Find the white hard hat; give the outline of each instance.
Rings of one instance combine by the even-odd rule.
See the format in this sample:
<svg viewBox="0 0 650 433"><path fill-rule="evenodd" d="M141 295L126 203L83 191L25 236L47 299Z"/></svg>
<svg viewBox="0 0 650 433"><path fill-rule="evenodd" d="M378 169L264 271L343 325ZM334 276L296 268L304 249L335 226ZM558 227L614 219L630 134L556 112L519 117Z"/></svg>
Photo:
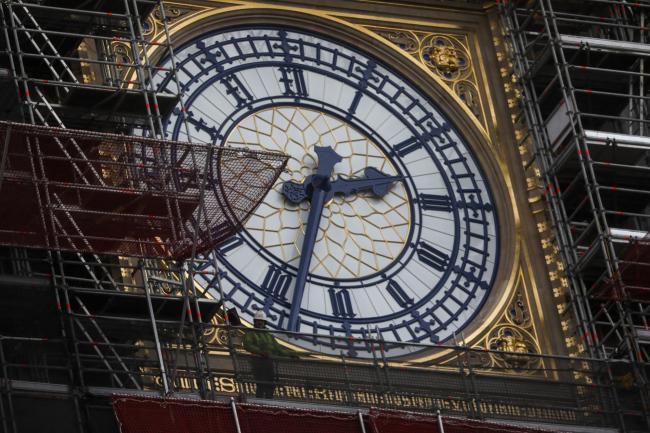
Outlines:
<svg viewBox="0 0 650 433"><path fill-rule="evenodd" d="M265 312L262 310L257 310L254 316L254 320L259 320L266 321L267 319Z"/></svg>

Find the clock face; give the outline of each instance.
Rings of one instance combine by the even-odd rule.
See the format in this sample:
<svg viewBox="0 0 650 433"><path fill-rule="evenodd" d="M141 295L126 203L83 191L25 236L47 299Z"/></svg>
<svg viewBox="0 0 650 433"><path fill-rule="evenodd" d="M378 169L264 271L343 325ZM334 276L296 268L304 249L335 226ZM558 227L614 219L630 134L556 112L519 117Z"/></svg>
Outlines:
<svg viewBox="0 0 650 433"><path fill-rule="evenodd" d="M239 233L214 252L221 267L222 285L228 303L235 306L244 319L250 320L259 308L267 312L269 328L345 337L340 345L321 346L306 340L297 343L314 350L337 353L355 339L378 333L388 341L439 343L451 338L469 323L487 299L497 271L499 239L496 210L487 181L465 139L428 97L377 59L329 38L291 29L252 27L227 30L200 37L175 51L178 76L186 101L190 125L188 137L178 110L170 117L167 130L172 139L284 152L290 157L286 171ZM333 192L322 195L322 210L317 207L315 175L327 163L315 149L329 148L341 157L325 177ZM155 82L161 90L174 91L176 85L169 76L158 75ZM215 281L197 273L197 283L218 295ZM287 194L287 184L299 192L297 199ZM388 356L404 355L406 348L389 351Z"/></svg>

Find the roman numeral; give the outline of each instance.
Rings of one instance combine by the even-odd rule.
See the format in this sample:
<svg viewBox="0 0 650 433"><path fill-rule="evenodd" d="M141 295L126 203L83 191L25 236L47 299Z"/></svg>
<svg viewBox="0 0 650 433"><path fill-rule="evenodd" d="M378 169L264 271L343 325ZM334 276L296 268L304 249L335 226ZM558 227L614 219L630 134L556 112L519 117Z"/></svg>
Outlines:
<svg viewBox="0 0 650 433"><path fill-rule="evenodd" d="M304 97L308 96L303 70L299 68L287 67L280 67L280 71L282 76L279 81L285 85L284 96L295 96Z"/></svg>
<svg viewBox="0 0 650 433"><path fill-rule="evenodd" d="M409 297L404 290L398 283L392 280L387 284L386 288L388 292L398 304L401 308L406 308L414 303L413 298Z"/></svg>
<svg viewBox="0 0 650 433"><path fill-rule="evenodd" d="M442 195L428 194L420 194L419 200L421 207L425 210L444 211L448 212L452 210L451 200L449 196Z"/></svg>
<svg viewBox="0 0 650 433"><path fill-rule="evenodd" d="M397 154L401 157L403 157L408 154L412 152L421 148L422 144L417 137L411 137L399 143L393 147L393 152Z"/></svg>
<svg viewBox="0 0 650 433"><path fill-rule="evenodd" d="M402 157L422 147L424 143L431 141L435 138L440 138L443 133L450 131L450 127L445 123L439 127L435 127L432 121L427 121L425 127L423 127L424 131L421 135L409 138L393 146L393 151Z"/></svg>
<svg viewBox="0 0 650 433"><path fill-rule="evenodd" d="M291 284L292 279L290 275L283 273L281 269L275 266L270 266L260 287L268 294L276 298L282 299L286 299L286 294Z"/></svg>
<svg viewBox="0 0 650 433"><path fill-rule="evenodd" d="M418 257L421 262L441 272L445 270L449 263L449 256L443 252L438 250L432 246L424 242L420 242L417 252Z"/></svg>
<svg viewBox="0 0 650 433"><path fill-rule="evenodd" d="M371 81L378 83L379 79L373 75L377 65L373 60L369 60L366 67L354 66L354 62L351 62L350 67L349 75L353 75L352 71L357 72L362 74L358 82L357 87L358 89L348 110L346 117L349 119L355 114L363 94Z"/></svg>
<svg viewBox="0 0 650 433"><path fill-rule="evenodd" d="M237 236L233 236L225 241L218 249L219 254L226 256L228 252L229 252L234 249L239 247L240 246L244 243L243 239Z"/></svg>
<svg viewBox="0 0 650 433"><path fill-rule="evenodd" d="M333 313L337 317L342 317L351 318L356 315L353 310L350 295L346 289L338 290L334 288L330 288L329 291L330 300L332 305Z"/></svg>
<svg viewBox="0 0 650 433"><path fill-rule="evenodd" d="M253 97L251 94L241 81L238 76L233 74L226 77L220 80L220 82L226 89L226 93L234 98L236 102L237 107L240 108L247 105L252 101Z"/></svg>

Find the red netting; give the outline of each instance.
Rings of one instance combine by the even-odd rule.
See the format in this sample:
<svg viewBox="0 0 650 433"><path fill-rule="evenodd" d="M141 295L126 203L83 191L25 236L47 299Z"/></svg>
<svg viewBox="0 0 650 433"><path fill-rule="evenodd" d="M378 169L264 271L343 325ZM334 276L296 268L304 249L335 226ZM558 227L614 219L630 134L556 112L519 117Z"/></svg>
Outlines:
<svg viewBox="0 0 650 433"><path fill-rule="evenodd" d="M190 256L195 232L197 252L203 252L213 248L236 232L255 209L273 185L286 163L287 157L279 153L261 152L230 148L211 148L199 145L85 131L0 122L0 244L132 256L182 259ZM205 193L201 201L200 184L205 185Z"/></svg>
<svg viewBox="0 0 650 433"><path fill-rule="evenodd" d="M402 433L441 433L438 424L437 417L424 416L405 412L391 411L382 411L371 409L368 415L372 433Z"/></svg>
<svg viewBox="0 0 650 433"><path fill-rule="evenodd" d="M645 236L644 238L636 240L620 258L618 273L600 287L596 293L596 297L603 299L627 300L646 303L650 302L650 236Z"/></svg>
<svg viewBox="0 0 650 433"><path fill-rule="evenodd" d="M231 433L236 431L234 415L230 404L214 402L172 399L161 399L131 396L113 396L113 407L122 433ZM358 433L362 431L359 416L355 413L347 413L245 404L236 404L237 415L242 433ZM364 427L367 432L378 433L440 433L437 417L400 411L371 409L368 415L364 417ZM552 433L548 430L471 420L443 416L442 421L445 433Z"/></svg>
<svg viewBox="0 0 650 433"><path fill-rule="evenodd" d="M371 409L368 416L372 433L440 433L439 425L437 417L407 412ZM444 429L444 433L530 433L552 432L550 430L546 430L502 424L464 419L447 417L443 416L441 421Z"/></svg>
<svg viewBox="0 0 650 433"><path fill-rule="evenodd" d="M229 404L213 402L170 399L158 399L128 396L113 396L113 406L122 433L231 433L236 432L234 415ZM237 404L237 413L242 433L359 433L361 429L360 422L357 414L309 410L292 409L270 406L260 406L245 404Z"/></svg>

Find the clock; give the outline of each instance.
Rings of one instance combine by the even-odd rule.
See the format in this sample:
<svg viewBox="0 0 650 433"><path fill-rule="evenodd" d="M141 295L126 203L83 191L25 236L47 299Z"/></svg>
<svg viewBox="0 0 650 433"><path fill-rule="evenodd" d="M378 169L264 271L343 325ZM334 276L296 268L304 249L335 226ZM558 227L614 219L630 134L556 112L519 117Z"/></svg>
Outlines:
<svg viewBox="0 0 650 433"><path fill-rule="evenodd" d="M241 317L251 322L256 310L264 310L271 329L343 337L338 343L322 345L312 338L293 340L307 349L331 353L354 349L354 340L372 335L399 342L443 343L465 328L479 312L490 294L498 268L499 232L497 212L487 179L468 143L437 104L380 59L324 35L289 28L247 26L202 35L176 50L175 59L181 91L185 94L189 128L185 130L179 108L168 118L167 132L171 139L283 152L291 157L278 182L238 233L215 250L226 301L238 309ZM174 93L175 85L170 75L160 74L153 80L160 91ZM218 297L215 281L198 272L195 281ZM394 347L387 356L405 355L409 349ZM211 271L210 260L196 268ZM171 67L169 58L160 66Z"/></svg>

